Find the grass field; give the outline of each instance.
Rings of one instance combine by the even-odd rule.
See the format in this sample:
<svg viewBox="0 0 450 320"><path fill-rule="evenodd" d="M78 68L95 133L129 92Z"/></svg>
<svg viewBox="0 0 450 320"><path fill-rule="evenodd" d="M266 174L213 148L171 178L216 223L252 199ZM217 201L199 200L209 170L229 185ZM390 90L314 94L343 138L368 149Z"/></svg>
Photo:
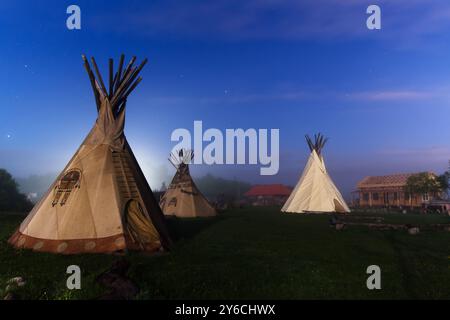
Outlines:
<svg viewBox="0 0 450 320"><path fill-rule="evenodd" d="M172 220L168 222L176 243L171 253L158 256L148 256L133 252L126 257L132 263L129 275L140 288L138 299L405 299L450 299L450 232L427 229L426 225L441 223L450 223L450 217L431 215L378 214L387 223L408 223L422 226L424 230L419 235L410 235L405 231L381 231L362 226L350 226L338 232L329 226L329 215L281 215L277 209L245 209L226 212L217 218L180 220ZM92 299L97 297L105 290L94 282L96 276L107 269L119 257L112 255L91 255L63 256L13 249L6 242L24 216L0 214L0 295L8 279L17 276L23 276L28 283L16 292L24 299ZM69 291L66 287L66 267L72 264L80 265L82 272L82 289ZM382 272L382 289L369 291L366 287L366 267L373 264L380 265ZM356 221L364 221L363 214L352 214L350 218Z"/></svg>

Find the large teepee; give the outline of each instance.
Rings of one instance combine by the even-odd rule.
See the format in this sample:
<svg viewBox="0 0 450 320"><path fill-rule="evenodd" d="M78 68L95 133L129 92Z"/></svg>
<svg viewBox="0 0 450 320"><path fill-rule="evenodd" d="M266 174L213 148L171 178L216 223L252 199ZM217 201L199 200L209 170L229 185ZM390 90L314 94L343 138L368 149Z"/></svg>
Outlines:
<svg viewBox="0 0 450 320"><path fill-rule="evenodd" d="M308 135L306 138L311 153L300 179L295 188L282 208L282 212L294 213L323 212L331 212L346 213L350 211L341 194L334 184L327 172L322 154L322 150L327 140L320 134L316 134L314 142Z"/></svg>
<svg viewBox="0 0 450 320"><path fill-rule="evenodd" d="M170 185L165 193L162 197L160 203L161 208L165 215L181 217L204 217L216 215L216 211L213 207L197 188L189 172L189 164L194 156L193 151L180 150L177 155L171 154L169 160L174 165L177 170L175 175Z"/></svg>
<svg viewBox="0 0 450 320"><path fill-rule="evenodd" d="M98 114L96 122L80 147L51 187L8 241L16 247L56 253L71 254L75 253L124 251L128 249L150 251L162 250L168 247L170 240L164 222L164 217L124 135L125 110L128 96L143 78L137 77L147 60L134 67L135 56L124 69L124 57L122 54L117 72L113 73L113 60L109 59L109 90L106 88L94 58L90 58L95 71L95 76L85 56L82 57L94 92Z"/></svg>

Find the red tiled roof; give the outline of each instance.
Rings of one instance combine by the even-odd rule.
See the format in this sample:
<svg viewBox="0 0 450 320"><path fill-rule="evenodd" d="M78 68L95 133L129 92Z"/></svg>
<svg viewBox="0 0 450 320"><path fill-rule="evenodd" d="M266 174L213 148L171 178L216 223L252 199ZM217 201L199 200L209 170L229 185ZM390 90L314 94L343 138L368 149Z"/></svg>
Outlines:
<svg viewBox="0 0 450 320"><path fill-rule="evenodd" d="M360 188L375 187L390 187L394 186L398 187L405 186L409 177L415 173L404 173L402 174L395 174L383 176L367 176L356 185Z"/></svg>
<svg viewBox="0 0 450 320"><path fill-rule="evenodd" d="M292 190L288 187L280 184L273 184L269 185L257 185L253 186L250 190L245 193L245 196L289 196Z"/></svg>

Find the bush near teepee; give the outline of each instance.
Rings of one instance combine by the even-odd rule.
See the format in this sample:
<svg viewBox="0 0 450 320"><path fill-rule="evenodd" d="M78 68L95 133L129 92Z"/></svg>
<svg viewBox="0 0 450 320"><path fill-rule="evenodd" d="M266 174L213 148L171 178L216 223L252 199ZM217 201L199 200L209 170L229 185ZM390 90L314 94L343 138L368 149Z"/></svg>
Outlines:
<svg viewBox="0 0 450 320"><path fill-rule="evenodd" d="M13 212L25 212L31 210L33 204L27 199L25 195L19 192L17 183L12 176L8 171L4 169L0 169L0 212L4 212L8 211Z"/></svg>

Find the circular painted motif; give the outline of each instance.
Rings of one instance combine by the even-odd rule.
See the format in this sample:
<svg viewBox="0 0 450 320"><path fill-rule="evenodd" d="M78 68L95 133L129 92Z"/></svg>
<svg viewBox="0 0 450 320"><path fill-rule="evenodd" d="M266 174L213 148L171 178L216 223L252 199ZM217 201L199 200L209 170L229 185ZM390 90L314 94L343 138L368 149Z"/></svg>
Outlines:
<svg viewBox="0 0 450 320"><path fill-rule="evenodd" d="M92 250L96 247L96 243L93 241L90 241L86 242L85 246L85 250L89 250L88 251Z"/></svg>
<svg viewBox="0 0 450 320"><path fill-rule="evenodd" d="M124 237L120 237L115 240L115 245L118 247L123 247L125 245L125 241Z"/></svg>
<svg viewBox="0 0 450 320"><path fill-rule="evenodd" d="M23 237L21 236L18 241L17 244L19 246L23 246L26 240L25 237Z"/></svg>
<svg viewBox="0 0 450 320"><path fill-rule="evenodd" d="M44 243L43 241L40 241L36 243L33 247L34 250L39 250L43 247Z"/></svg>
<svg viewBox="0 0 450 320"><path fill-rule="evenodd" d="M68 245L66 242L62 242L62 243L58 245L57 250L57 252L63 252L67 249Z"/></svg>

